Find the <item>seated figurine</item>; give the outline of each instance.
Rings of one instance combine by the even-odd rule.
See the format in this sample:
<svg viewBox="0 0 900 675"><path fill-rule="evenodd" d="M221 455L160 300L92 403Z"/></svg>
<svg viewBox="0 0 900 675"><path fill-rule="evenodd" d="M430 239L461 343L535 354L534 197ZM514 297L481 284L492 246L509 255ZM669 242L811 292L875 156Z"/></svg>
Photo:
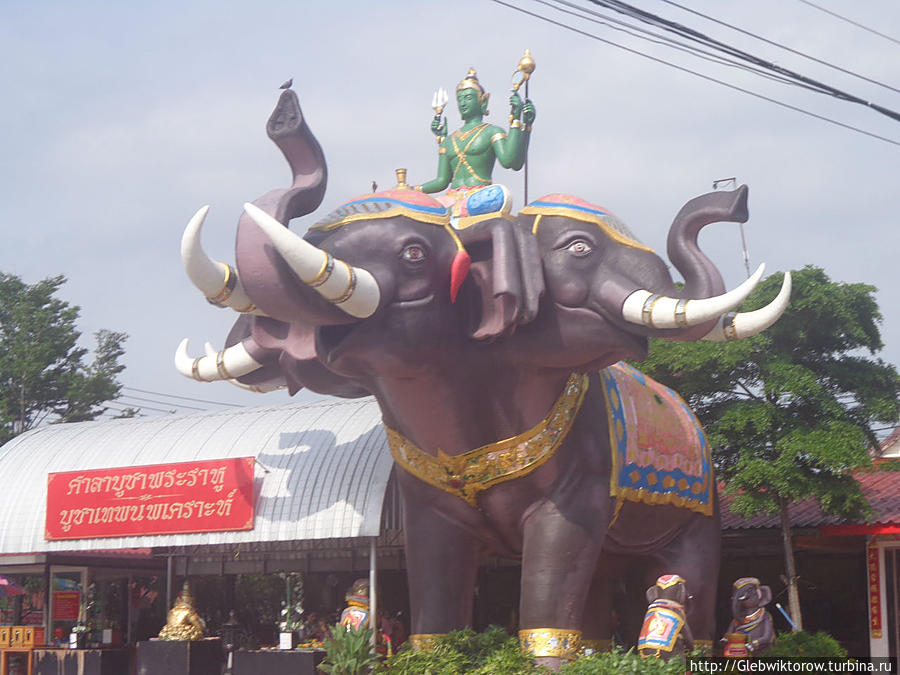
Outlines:
<svg viewBox="0 0 900 675"><path fill-rule="evenodd" d="M166 624L159 633L159 640L182 641L195 641L204 639L204 629L202 621L193 606L194 600L187 580L185 580L182 590L175 603L168 613Z"/></svg>
<svg viewBox="0 0 900 675"><path fill-rule="evenodd" d="M733 618L726 634L721 641L725 643L723 655L729 658L742 658L761 654L773 644L775 635L772 616L765 608L772 598L770 586L760 585L759 579L751 577L743 577L734 582L731 603Z"/></svg>
<svg viewBox="0 0 900 675"><path fill-rule="evenodd" d="M686 651L693 650L694 642L690 629L687 623L685 605L688 597L683 577L673 574L660 576L654 585L647 589L646 596L649 603L644 619L637 645L638 652L644 657L655 656L666 660L674 656L681 656Z"/></svg>

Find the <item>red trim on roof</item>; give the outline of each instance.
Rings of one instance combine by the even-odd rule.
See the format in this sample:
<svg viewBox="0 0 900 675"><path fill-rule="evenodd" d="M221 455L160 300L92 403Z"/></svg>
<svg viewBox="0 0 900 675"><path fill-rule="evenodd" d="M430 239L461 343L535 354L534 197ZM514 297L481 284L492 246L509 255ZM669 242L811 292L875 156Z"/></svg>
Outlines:
<svg viewBox="0 0 900 675"><path fill-rule="evenodd" d="M900 534L900 525L885 524L881 525L849 524L841 525L822 526L820 530L821 536L848 536L865 535L888 534Z"/></svg>

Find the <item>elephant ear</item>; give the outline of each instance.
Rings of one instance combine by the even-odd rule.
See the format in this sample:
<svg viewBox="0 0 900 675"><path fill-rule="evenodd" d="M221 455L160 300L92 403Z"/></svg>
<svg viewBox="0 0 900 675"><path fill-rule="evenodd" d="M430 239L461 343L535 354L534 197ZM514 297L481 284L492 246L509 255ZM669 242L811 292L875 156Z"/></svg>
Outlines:
<svg viewBox="0 0 900 675"><path fill-rule="evenodd" d="M647 599L647 603L652 603L659 599L660 595L660 590L658 586L654 584L647 589L645 594Z"/></svg>
<svg viewBox="0 0 900 675"><path fill-rule="evenodd" d="M759 588L759 596L758 607L763 607L769 604L772 600L772 592L770 587L766 585L761 585Z"/></svg>
<svg viewBox="0 0 900 675"><path fill-rule="evenodd" d="M460 238L471 258L469 276L478 290L479 315L472 335L475 339L488 340L513 333L517 326L533 321L537 314L539 303L545 287L539 252L536 240L529 230L506 218L497 218L478 223L460 232Z"/></svg>

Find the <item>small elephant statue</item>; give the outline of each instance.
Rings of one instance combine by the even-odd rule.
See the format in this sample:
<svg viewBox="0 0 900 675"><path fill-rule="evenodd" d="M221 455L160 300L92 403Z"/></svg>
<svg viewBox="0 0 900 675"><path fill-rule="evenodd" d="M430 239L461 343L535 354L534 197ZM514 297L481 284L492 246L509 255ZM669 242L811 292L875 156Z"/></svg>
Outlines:
<svg viewBox="0 0 900 675"><path fill-rule="evenodd" d="M370 627L370 620L369 583L368 579L359 579L354 582L352 586L348 591L345 598L347 605L341 614L339 622L343 626L355 629L365 629Z"/></svg>
<svg viewBox="0 0 900 675"><path fill-rule="evenodd" d="M761 585L759 579L752 577L741 577L734 582L731 603L733 617L726 635L721 639L725 644L723 656L730 658L756 656L768 650L774 642L775 635L772 616L764 607L772 601L772 593L769 586Z"/></svg>
<svg viewBox="0 0 900 675"><path fill-rule="evenodd" d="M647 588L646 595L649 605L646 611L637 646L638 652L644 657L654 656L667 660L675 656L680 656L694 648L694 640L686 618L686 605L688 597L684 579L676 574L668 574L659 577L653 586Z"/></svg>

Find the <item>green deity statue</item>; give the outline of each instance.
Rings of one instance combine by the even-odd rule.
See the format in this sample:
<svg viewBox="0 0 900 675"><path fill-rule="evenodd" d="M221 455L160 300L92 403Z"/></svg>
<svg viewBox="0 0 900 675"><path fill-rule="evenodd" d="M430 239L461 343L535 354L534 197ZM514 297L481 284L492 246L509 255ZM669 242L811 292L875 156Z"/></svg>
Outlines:
<svg viewBox="0 0 900 675"><path fill-rule="evenodd" d="M489 93L485 92L477 77L475 70L470 68L466 76L456 87L457 106L463 121L462 127L447 136L447 123L440 113L443 102L436 105L437 114L430 127L437 138L439 149L437 177L415 188L427 193L437 193L449 187L446 194L436 198L450 208L457 227L464 227L472 223L477 216L510 211L508 189L498 185L493 190L482 190L487 186L493 186L492 173L496 160L505 168L519 170L525 164L531 128L535 118L535 107L529 99L523 101L515 89L510 97L510 123L508 133L498 126L482 121L488 113Z"/></svg>

